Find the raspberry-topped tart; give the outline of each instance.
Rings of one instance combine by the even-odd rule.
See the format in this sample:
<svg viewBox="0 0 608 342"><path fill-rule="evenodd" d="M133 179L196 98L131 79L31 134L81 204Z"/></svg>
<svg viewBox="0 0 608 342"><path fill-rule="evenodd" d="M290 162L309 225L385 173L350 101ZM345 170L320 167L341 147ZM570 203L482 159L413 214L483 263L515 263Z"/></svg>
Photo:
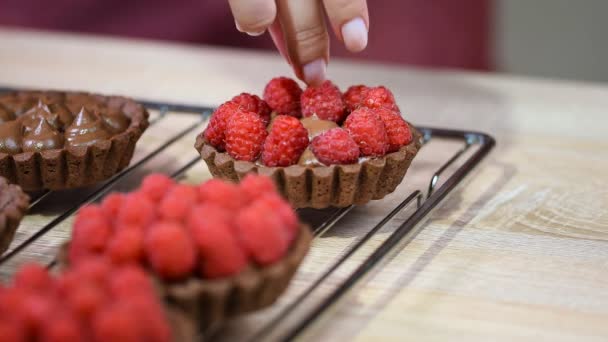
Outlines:
<svg viewBox="0 0 608 342"><path fill-rule="evenodd" d="M4 178L0 177L0 255L6 251L10 244L13 238L17 228L29 205L29 197L23 192L19 186L8 183Z"/></svg>
<svg viewBox="0 0 608 342"><path fill-rule="evenodd" d="M281 193L296 207L326 208L331 206L344 207L353 204L363 204L375 199L380 199L392 192L400 183L421 145L421 135L414 127L404 120L390 90L384 87L351 86L344 94L329 80L316 87L309 87L303 91L294 80L282 76L270 81L264 91L264 101L255 95L243 93L223 104L212 114L208 126L197 138L195 146L215 177L237 181L249 173L258 173L270 176L275 182Z"/></svg>
<svg viewBox="0 0 608 342"><path fill-rule="evenodd" d="M147 341L151 342L194 341L194 328L185 329L183 323L185 318L177 312L166 311L156 294L153 283L142 269L131 265L113 265L105 258L89 258L58 276L51 275L45 267L35 264L26 264L20 267L10 284L0 289L0 340L8 342L95 341Z"/></svg>
<svg viewBox="0 0 608 342"><path fill-rule="evenodd" d="M195 186L176 183L166 176L155 174L146 177L137 191L127 194L110 194L98 205L90 205L81 209L75 218L71 241L63 251L60 260L71 267L76 266L93 256L104 256L117 265L138 265L158 281L161 295L174 307L185 313L204 326L214 325L231 316L259 309L272 304L285 289L308 250L311 238L308 227L300 223L295 212L276 190L272 181L265 176L249 175L238 185L217 179Z"/></svg>
<svg viewBox="0 0 608 342"><path fill-rule="evenodd" d="M23 91L0 96L0 176L7 178L10 182L19 184L25 191L33 191L45 189L57 190L91 185L110 177L127 166L131 159L137 141L148 125L148 114L144 107L130 99L114 96L109 97L84 93Z"/></svg>

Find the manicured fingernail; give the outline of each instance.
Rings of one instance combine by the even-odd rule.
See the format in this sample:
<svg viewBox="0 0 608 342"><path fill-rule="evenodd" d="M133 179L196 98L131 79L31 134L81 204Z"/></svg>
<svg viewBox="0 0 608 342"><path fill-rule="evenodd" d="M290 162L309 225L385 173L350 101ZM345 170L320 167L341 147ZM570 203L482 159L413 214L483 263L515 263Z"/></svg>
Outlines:
<svg viewBox="0 0 608 342"><path fill-rule="evenodd" d="M245 33L251 36L255 36L253 37L259 36L265 33L264 29L263 31L253 32L247 32Z"/></svg>
<svg viewBox="0 0 608 342"><path fill-rule="evenodd" d="M349 51L354 52L358 52L363 50L367 46L368 36L368 32L365 23L362 18L358 17L349 21L342 26L341 30L345 46L346 46Z"/></svg>
<svg viewBox="0 0 608 342"><path fill-rule="evenodd" d="M326 62L322 59L318 59L314 61L307 64L303 66L302 71L304 80L307 84L314 85L321 83L325 80L326 70Z"/></svg>
<svg viewBox="0 0 608 342"><path fill-rule="evenodd" d="M251 36L259 36L266 32L264 31L266 30L252 32L248 32L243 29L235 19L235 25L238 31L241 32L245 33Z"/></svg>

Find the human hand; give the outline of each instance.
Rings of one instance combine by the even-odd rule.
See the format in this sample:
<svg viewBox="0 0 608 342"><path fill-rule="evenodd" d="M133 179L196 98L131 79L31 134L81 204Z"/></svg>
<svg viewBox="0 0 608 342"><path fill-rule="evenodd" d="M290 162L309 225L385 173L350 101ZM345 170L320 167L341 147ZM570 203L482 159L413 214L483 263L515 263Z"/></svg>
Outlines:
<svg viewBox="0 0 608 342"><path fill-rule="evenodd" d="M326 68L329 58L329 38L324 16L324 10L335 34L350 52L358 52L366 48L369 24L369 20L366 0L229 0L230 7L238 30L254 36L260 35L268 30L278 50L292 66L297 77L310 85L317 85L325 79Z"/></svg>

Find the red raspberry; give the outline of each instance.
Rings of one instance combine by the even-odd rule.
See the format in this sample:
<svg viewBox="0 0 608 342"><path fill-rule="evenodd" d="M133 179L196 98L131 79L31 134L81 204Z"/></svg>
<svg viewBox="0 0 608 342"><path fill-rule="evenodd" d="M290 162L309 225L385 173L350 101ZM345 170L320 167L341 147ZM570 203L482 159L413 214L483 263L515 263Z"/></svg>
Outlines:
<svg viewBox="0 0 608 342"><path fill-rule="evenodd" d="M288 233L284 229L282 220L276 214L273 208L258 204L256 200L256 202L243 210L236 216L235 225L237 236L244 248L257 264L262 265L267 265L278 261L286 252L288 248L289 237Z"/></svg>
<svg viewBox="0 0 608 342"><path fill-rule="evenodd" d="M31 263L20 267L13 280L13 286L37 292L45 292L52 288L54 284L46 268L37 264Z"/></svg>
<svg viewBox="0 0 608 342"><path fill-rule="evenodd" d="M245 199L242 195L238 186L230 182L217 179L213 179L201 184L198 189L199 193L199 201L205 203L210 203L218 205L226 209L235 211L240 209L244 204Z"/></svg>
<svg viewBox="0 0 608 342"><path fill-rule="evenodd" d="M64 313L58 315L54 314L46 323L43 329L43 333L44 337L41 341L48 342L77 342L85 340L77 319L71 315Z"/></svg>
<svg viewBox="0 0 608 342"><path fill-rule="evenodd" d="M0 322L0 341L20 342L24 342L28 341L25 335L25 329L18 324L15 324L15 322L8 319L2 319Z"/></svg>
<svg viewBox="0 0 608 342"><path fill-rule="evenodd" d="M356 109L361 105L363 98L365 94L369 88L364 85L355 85L348 88L346 92L344 93L343 98L349 112L351 112Z"/></svg>
<svg viewBox="0 0 608 342"><path fill-rule="evenodd" d="M388 152L393 152L398 151L401 147L410 143L412 139L412 134L409 126L398 112L385 108L377 108L376 112L383 122L387 133L389 144Z"/></svg>
<svg viewBox="0 0 608 342"><path fill-rule="evenodd" d="M192 220L189 228L198 250L201 256L201 273L204 277L215 278L229 276L237 273L244 269L247 264L247 259L236 238L233 234L233 229L226 218L221 213L217 215L208 215L214 213L207 213L203 220Z"/></svg>
<svg viewBox="0 0 608 342"><path fill-rule="evenodd" d="M67 304L72 311L74 313L80 317L88 320L91 317L100 309L105 305L107 299L105 294L98 285L90 281L81 281L77 285L72 288L71 292L67 293Z"/></svg>
<svg viewBox="0 0 608 342"><path fill-rule="evenodd" d="M264 143L262 154L262 161L265 165L273 167L278 166L288 166L297 163L301 155L308 145L309 141L308 136L308 132L299 120L294 117L284 115L280 115L273 120L272 127L269 134Z"/></svg>
<svg viewBox="0 0 608 342"><path fill-rule="evenodd" d="M23 300L23 306L19 308L26 329L34 333L39 332L45 322L55 311L55 302L49 297L32 293Z"/></svg>
<svg viewBox="0 0 608 342"><path fill-rule="evenodd" d="M268 104L256 95L246 93L242 93L234 97L231 101L237 103L242 111L251 112L258 114L263 121L266 126L269 123L271 114L271 109Z"/></svg>
<svg viewBox="0 0 608 342"><path fill-rule="evenodd" d="M83 222L92 220L101 221L107 221L107 217L106 215L100 206L92 204L84 206L80 209L79 209L77 214L74 220L73 227L76 227Z"/></svg>
<svg viewBox="0 0 608 342"><path fill-rule="evenodd" d="M263 206L269 210L274 210L275 214L279 217L283 224L284 231L286 232L290 243L297 236L299 229L299 223L298 216L288 202L283 199L278 193L267 193L257 199L255 203L259 206Z"/></svg>
<svg viewBox="0 0 608 342"><path fill-rule="evenodd" d="M161 201L158 208L159 217L162 219L181 221L186 217L193 205L196 204L198 197L197 188L189 185L178 184L168 191L168 192Z"/></svg>
<svg viewBox="0 0 608 342"><path fill-rule="evenodd" d="M171 222L161 222L151 226L145 238L144 245L148 261L154 270L162 277L168 279L182 279L191 274L194 269L196 262L196 255L193 243L188 235L181 225Z"/></svg>
<svg viewBox="0 0 608 342"><path fill-rule="evenodd" d="M5 314L9 314L15 312L20 314L26 300L29 296L29 292L25 289L14 287L10 287L12 288L4 289L0 295L0 313Z"/></svg>
<svg viewBox="0 0 608 342"><path fill-rule="evenodd" d="M301 118L300 97L302 93L302 90L295 80L285 77L278 77L273 79L265 86L263 98L268 104L277 114L293 116L297 118Z"/></svg>
<svg viewBox="0 0 608 342"><path fill-rule="evenodd" d="M74 252L70 251L76 258L81 253L100 253L104 251L108 240L112 233L111 227L107 222L96 219L92 220L82 221L79 225L75 225L73 229L72 238L70 245L70 249L74 249ZM69 260L72 262L76 262L79 260Z"/></svg>
<svg viewBox="0 0 608 342"><path fill-rule="evenodd" d="M72 270L76 275L76 277L82 280L86 280L91 281L95 283L103 283L112 270L112 265L105 257L99 256L89 257L80 261Z"/></svg>
<svg viewBox="0 0 608 342"><path fill-rule="evenodd" d="M233 115L227 125L225 134L226 150L232 157L238 160L251 161L256 160L262 150L262 146L267 134L266 127L261 118L256 114L252 112L238 112Z"/></svg>
<svg viewBox="0 0 608 342"><path fill-rule="evenodd" d="M203 133L202 133L206 141L221 151L225 151L225 133L227 124L234 113L239 111L239 104L229 101L218 107L211 117L207 127Z"/></svg>
<svg viewBox="0 0 608 342"><path fill-rule="evenodd" d="M144 227L150 224L155 218L155 209L152 201L142 194L138 193L133 193L126 195L122 206L119 211L117 216L116 225L131 225Z"/></svg>
<svg viewBox="0 0 608 342"><path fill-rule="evenodd" d="M311 147L313 153L318 160L325 165L348 164L352 164L357 162L360 154L359 147L347 131L341 128L333 128L316 137L312 140Z"/></svg>
<svg viewBox="0 0 608 342"><path fill-rule="evenodd" d="M388 139L385 127L379 116L371 109L364 107L360 107L349 115L345 121L343 126L349 133L359 147L361 155L366 156L381 156L387 153L388 145Z"/></svg>
<svg viewBox="0 0 608 342"><path fill-rule="evenodd" d="M142 333L145 335L141 337L147 342L168 342L172 341L172 331L166 319L162 308L155 300L154 295L149 295L133 294L128 297L123 299L126 305L130 307L135 313L136 311L139 324L145 328Z"/></svg>
<svg viewBox="0 0 608 342"><path fill-rule="evenodd" d="M239 186L241 190L246 196L248 199L248 201L252 201L257 198L265 194L270 193L276 193L277 191L276 187L273 181L268 177L250 173L248 174L240 181Z"/></svg>
<svg viewBox="0 0 608 342"><path fill-rule="evenodd" d="M107 248L106 253L112 261L117 264L130 263L139 263L142 259L144 254L143 245L143 231L136 229L128 229L126 230L121 230L116 232L109 242Z"/></svg>
<svg viewBox="0 0 608 342"><path fill-rule="evenodd" d="M144 295L152 297L155 293L151 281L141 267L133 265L128 265L119 268L113 272L111 277L108 278L108 287L111 294L116 298L129 298L138 295Z"/></svg>
<svg viewBox="0 0 608 342"><path fill-rule="evenodd" d="M386 88L382 86L377 87L369 88L364 95L361 104L366 107L374 109L384 107L400 112L399 108L396 104L394 97L391 91Z"/></svg>
<svg viewBox="0 0 608 342"><path fill-rule="evenodd" d="M116 218L121 207L123 203L125 195L120 193L111 193L105 197L101 204L101 208L105 215L109 218Z"/></svg>
<svg viewBox="0 0 608 342"><path fill-rule="evenodd" d="M152 174L145 177L140 187L140 192L144 194L151 200L154 202L160 201L164 196L167 191L172 188L175 183L173 179L163 174L157 174Z"/></svg>
<svg viewBox="0 0 608 342"><path fill-rule="evenodd" d="M333 121L339 123L344 119L346 112L346 107L339 89L330 81L326 79L320 86L314 87L309 87L302 93L301 98L302 113L304 117L308 117L315 115L320 119Z"/></svg>
<svg viewBox="0 0 608 342"><path fill-rule="evenodd" d="M215 203L207 203L200 204L196 206L191 210L189 215L187 219L187 226L189 230L196 226L206 225L207 223L212 221L216 224L227 225L231 225L232 219L234 215L232 211L220 206Z"/></svg>
<svg viewBox="0 0 608 342"><path fill-rule="evenodd" d="M127 342L143 340L142 336L144 331L147 327L140 325L138 321L138 313L131 309L126 305L119 302L115 302L97 313L93 319L91 327L94 340L99 341Z"/></svg>

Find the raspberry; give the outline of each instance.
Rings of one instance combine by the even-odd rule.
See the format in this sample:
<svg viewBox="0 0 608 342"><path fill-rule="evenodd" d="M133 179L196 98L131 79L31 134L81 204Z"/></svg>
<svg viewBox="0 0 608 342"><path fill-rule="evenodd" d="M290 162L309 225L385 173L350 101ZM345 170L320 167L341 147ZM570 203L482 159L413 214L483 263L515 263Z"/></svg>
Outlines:
<svg viewBox="0 0 608 342"><path fill-rule="evenodd" d="M108 287L111 294L117 298L127 298L142 294L150 296L155 294L151 281L141 267L133 265L127 265L129 266L124 266L115 271L108 280Z"/></svg>
<svg viewBox="0 0 608 342"><path fill-rule="evenodd" d="M401 147L410 143L412 139L412 135L409 126L398 112L385 108L378 108L376 112L383 122L387 133L389 143L388 152L395 152Z"/></svg>
<svg viewBox="0 0 608 342"><path fill-rule="evenodd" d="M90 281L80 281L67 295L67 304L72 311L80 317L87 319L91 317L101 308L105 305L106 297L103 291L99 287Z"/></svg>
<svg viewBox="0 0 608 342"><path fill-rule="evenodd" d="M91 252L95 253L104 251L108 240L112 233L111 226L106 221L102 221L98 219L93 220L81 221L80 225L75 225L72 234L72 240L70 244L70 249L74 249L74 256L78 256L78 252L83 252L87 253ZM78 260L69 260L72 262L76 262ZM69 254L73 254L71 250Z"/></svg>
<svg viewBox="0 0 608 342"><path fill-rule="evenodd" d="M309 87L302 93L301 98L302 113L304 117L309 117L314 115L323 120L333 121L339 123L344 119L346 112L346 107L339 89L330 81L326 79L320 86L314 87Z"/></svg>
<svg viewBox="0 0 608 342"><path fill-rule="evenodd" d="M298 233L299 227L298 218L292 207L277 193L267 193L257 199L255 203L259 206L265 206L269 210L273 210L282 222L284 230L287 234L289 243L295 238Z"/></svg>
<svg viewBox="0 0 608 342"><path fill-rule="evenodd" d="M252 201L257 198L267 193L276 193L277 189L270 177L253 174L251 173L245 176L240 182L239 186L241 190L247 197L248 201Z"/></svg>
<svg viewBox="0 0 608 342"><path fill-rule="evenodd" d="M152 201L142 194L138 193L133 193L126 195L122 206L119 211L117 216L116 225L125 225L146 226L152 222L155 218L154 205Z"/></svg>
<svg viewBox="0 0 608 342"><path fill-rule="evenodd" d="M198 196L196 188L188 185L179 184L170 189L160 203L158 209L159 216L163 219L181 221L186 217L192 206L196 203Z"/></svg>
<svg viewBox="0 0 608 342"><path fill-rule="evenodd" d="M193 220L190 225L190 231L199 252L202 258L201 269L201 274L205 277L212 278L216 278L228 276L238 273L247 265L247 259L237 240L233 234L233 230L228 221L220 215L218 216L207 216L202 220Z"/></svg>
<svg viewBox="0 0 608 342"><path fill-rule="evenodd" d="M378 108L383 107L400 112L399 108L396 104L394 97L391 91L386 88L382 86L370 88L365 92L361 104L362 106L374 109Z"/></svg>
<svg viewBox="0 0 608 342"><path fill-rule="evenodd" d="M23 302L22 307L19 308L22 318L27 330L31 332L39 332L45 322L54 312L54 302L48 297L37 294L29 294Z"/></svg>
<svg viewBox="0 0 608 342"><path fill-rule="evenodd" d="M208 125L204 132L202 133L206 141L221 151L225 151L225 133L227 124L234 113L239 111L239 104L229 101L218 107L211 117Z"/></svg>
<svg viewBox="0 0 608 342"><path fill-rule="evenodd" d="M125 195L120 193L112 193L105 197L101 204L101 208L105 216L111 218L116 218L121 207L123 203Z"/></svg>
<svg viewBox="0 0 608 342"><path fill-rule="evenodd" d="M348 132L341 128L334 128L323 133L312 140L311 147L313 153L318 160L325 165L346 164L352 164L357 162L360 154L358 145L348 133Z"/></svg>
<svg viewBox="0 0 608 342"><path fill-rule="evenodd" d="M263 98L275 112L280 115L289 115L297 118L301 117L300 101L300 97L302 93L302 90L295 80L285 77L278 77L273 79L265 86Z"/></svg>
<svg viewBox="0 0 608 342"><path fill-rule="evenodd" d="M106 217L107 217L101 207L97 205L90 204L82 207L78 212L74 220L73 226L75 228L82 223L88 221L92 220L103 221L107 221Z"/></svg>
<svg viewBox="0 0 608 342"><path fill-rule="evenodd" d="M348 116L344 123L344 127L349 133L359 147L361 155L366 156L381 156L387 153L388 145L388 139L385 127L379 116L371 109L364 107L360 107Z"/></svg>
<svg viewBox="0 0 608 342"><path fill-rule="evenodd" d="M128 229L126 230L121 230L116 232L109 242L107 248L106 253L112 261L117 264L128 263L132 262L137 263L141 261L144 253L143 248L143 233L141 230L133 229Z"/></svg>
<svg viewBox="0 0 608 342"><path fill-rule="evenodd" d="M144 334L143 338L148 342L168 342L172 341L172 331L165 318L164 313L160 305L155 301L153 296L143 296L139 294L132 294L130 297L122 299L127 301L124 303L135 312L137 312L137 316L140 326L146 327L145 328L142 333Z"/></svg>
<svg viewBox="0 0 608 342"><path fill-rule="evenodd" d="M202 184L198 187L199 195L199 201L205 203L211 203L216 204L226 209L235 211L240 209L244 204L245 199L244 199L238 186L230 182L224 181L217 179L212 179Z"/></svg>
<svg viewBox="0 0 608 342"><path fill-rule="evenodd" d="M267 265L277 261L287 252L289 237L287 233L284 229L282 220L276 215L273 208L269 208L264 205L261 205L256 202L243 210L236 216L235 223L235 228L239 239L242 245L248 253L255 261L258 265Z"/></svg>
<svg viewBox="0 0 608 342"><path fill-rule="evenodd" d="M186 277L193 271L196 261L196 253L192 241L181 225L171 222L161 222L152 226L145 237L144 245L148 261L154 270L162 277L168 279L181 279Z"/></svg>
<svg viewBox="0 0 608 342"><path fill-rule="evenodd" d="M95 283L103 283L107 277L111 273L112 266L106 258L99 256L94 257L89 257L81 261L72 269L75 273L77 278L81 281L86 280L91 281Z"/></svg>
<svg viewBox="0 0 608 342"><path fill-rule="evenodd" d="M0 320L0 341L20 342L24 342L28 341L25 335L25 330L14 322L8 321L10 320Z"/></svg>
<svg viewBox="0 0 608 342"><path fill-rule="evenodd" d="M45 342L77 342L85 340L81 330L81 329L76 318L66 313L57 315L55 313L52 318L47 321L43 329L44 338L42 340Z"/></svg>
<svg viewBox="0 0 608 342"><path fill-rule="evenodd" d="M342 97L346 105L348 111L351 112L356 109L361 105L363 98L365 94L369 88L364 85L356 85L349 87Z"/></svg>
<svg viewBox="0 0 608 342"><path fill-rule="evenodd" d="M96 314L92 322L92 333L95 341L104 341L123 342L138 341L142 340L143 331L146 327L140 325L137 319L138 313L131 309L126 305L117 301Z"/></svg>
<svg viewBox="0 0 608 342"><path fill-rule="evenodd" d="M24 306L24 304L29 295L28 291L25 289L14 287L6 289L0 294L0 313L4 314L8 314L12 313L16 310L21 310Z"/></svg>
<svg viewBox="0 0 608 342"><path fill-rule="evenodd" d="M157 174L152 174L145 177L140 187L140 192L144 194L151 200L154 202L158 202L163 198L165 194L175 183L171 178L165 175L156 173Z"/></svg>
<svg viewBox="0 0 608 342"><path fill-rule="evenodd" d="M297 163L302 153L308 145L309 141L308 136L308 132L299 120L290 116L283 115L275 117L270 132L264 143L262 155L262 160L265 165L273 167L278 166L288 166Z"/></svg>
<svg viewBox="0 0 608 342"><path fill-rule="evenodd" d="M266 127L260 117L251 112L238 112L233 115L226 127L225 139L226 143L226 151L234 158L238 160L249 161L253 161L257 159L262 149L262 145L267 135Z"/></svg>
<svg viewBox="0 0 608 342"><path fill-rule="evenodd" d="M268 104L256 95L246 93L242 93L234 97L231 101L238 104L240 109L247 112L253 112L259 115L266 126L269 123L271 114L271 109Z"/></svg>
<svg viewBox="0 0 608 342"><path fill-rule="evenodd" d="M214 203L203 203L193 208L190 213L187 220L187 226L190 231L193 227L203 225L208 225L210 221L214 224L225 225L231 225L231 222L234 215L231 211Z"/></svg>
<svg viewBox="0 0 608 342"><path fill-rule="evenodd" d="M31 263L20 267L19 271L15 274L13 282L14 286L32 291L43 292L48 290L54 286L53 281L48 272L47 269L37 264Z"/></svg>

